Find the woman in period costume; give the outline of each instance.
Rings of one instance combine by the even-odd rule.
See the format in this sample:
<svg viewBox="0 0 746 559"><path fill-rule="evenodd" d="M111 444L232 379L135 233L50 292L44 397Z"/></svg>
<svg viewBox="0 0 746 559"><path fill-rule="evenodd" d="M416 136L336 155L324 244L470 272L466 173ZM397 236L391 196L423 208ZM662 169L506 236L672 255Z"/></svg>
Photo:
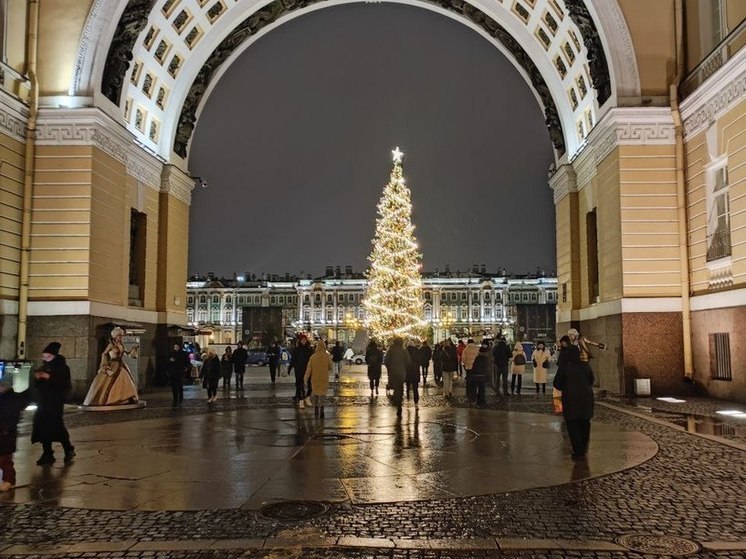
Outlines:
<svg viewBox="0 0 746 559"><path fill-rule="evenodd" d="M110 340L101 356L100 367L84 401L84 406L111 406L138 403L138 393L136 385L129 369L123 359L126 354L135 359L137 355L137 345L130 350L126 349L123 342L124 332L121 328L117 327L112 330Z"/></svg>

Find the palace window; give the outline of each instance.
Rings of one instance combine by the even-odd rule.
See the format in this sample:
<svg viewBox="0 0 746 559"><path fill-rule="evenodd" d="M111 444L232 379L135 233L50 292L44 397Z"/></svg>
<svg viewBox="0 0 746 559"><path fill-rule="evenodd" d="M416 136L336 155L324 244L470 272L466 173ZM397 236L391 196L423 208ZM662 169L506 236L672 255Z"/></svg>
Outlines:
<svg viewBox="0 0 746 559"><path fill-rule="evenodd" d="M707 169L707 262L731 255L730 210L729 187L728 183L727 160L723 159Z"/></svg>

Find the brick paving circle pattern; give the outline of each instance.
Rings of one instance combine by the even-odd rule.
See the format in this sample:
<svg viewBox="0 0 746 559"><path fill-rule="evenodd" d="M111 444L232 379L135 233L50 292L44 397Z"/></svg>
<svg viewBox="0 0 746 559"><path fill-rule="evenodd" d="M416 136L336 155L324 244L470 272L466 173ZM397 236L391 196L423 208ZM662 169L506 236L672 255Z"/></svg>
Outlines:
<svg viewBox="0 0 746 559"><path fill-rule="evenodd" d="M695 553L700 550L700 546L696 543L680 537L670 536L664 536L641 534L628 534L619 537L617 540L619 544L632 551L648 554L671 556L683 556Z"/></svg>

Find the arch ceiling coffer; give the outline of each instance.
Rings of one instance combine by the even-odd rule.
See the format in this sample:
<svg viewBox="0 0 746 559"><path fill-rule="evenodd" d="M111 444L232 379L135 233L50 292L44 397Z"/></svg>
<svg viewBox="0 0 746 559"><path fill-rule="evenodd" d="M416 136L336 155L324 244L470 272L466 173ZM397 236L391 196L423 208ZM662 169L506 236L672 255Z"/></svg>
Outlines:
<svg viewBox="0 0 746 559"><path fill-rule="evenodd" d="M119 107L126 126L145 145L166 159L172 159L173 152L184 160L199 111L215 82L236 55L262 33L304 11L332 5L349 0L275 0L265 4L250 0L128 0L116 26L103 67L100 90L105 97ZM493 41L512 61L529 83L542 107L551 140L559 156L575 154L598 119L600 109L613 95L612 80L603 44L593 19L583 0L487 0L482 7L462 0L400 0L441 12L465 23Z"/></svg>

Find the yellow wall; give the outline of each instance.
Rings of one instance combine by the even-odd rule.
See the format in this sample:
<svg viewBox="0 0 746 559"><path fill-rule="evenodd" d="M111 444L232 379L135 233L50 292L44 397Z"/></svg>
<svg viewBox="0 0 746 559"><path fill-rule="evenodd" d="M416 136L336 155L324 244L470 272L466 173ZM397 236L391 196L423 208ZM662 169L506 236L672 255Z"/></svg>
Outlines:
<svg viewBox="0 0 746 559"><path fill-rule="evenodd" d="M640 76L641 92L643 96L668 96L668 86L675 72L675 38L673 0L618 0L625 17L633 42Z"/></svg>
<svg viewBox="0 0 746 559"><path fill-rule="evenodd" d="M680 281L680 258L678 246L678 222L675 167L675 154L673 145L620 146L619 175L621 206L622 245L624 296L629 297L662 296L679 296L681 292Z"/></svg>
<svg viewBox="0 0 746 559"><path fill-rule="evenodd" d="M161 267L158 278L158 294L157 307L159 311L167 311L184 313L186 301L186 286L184 274L187 268L188 247L185 241L188 237L189 219L189 206L171 195L161 192L160 221L162 229L159 244L158 259Z"/></svg>
<svg viewBox="0 0 746 559"><path fill-rule="evenodd" d="M599 164L596 175L593 180L593 186L597 203L598 248L600 292L600 302L617 299L622 296L621 273L622 269L620 236L621 232L620 221L619 150L615 149ZM585 223L584 218L581 223ZM586 285L586 290L590 287Z"/></svg>
<svg viewBox="0 0 746 559"><path fill-rule="evenodd" d="M715 155L728 154L728 174L731 211L731 233L732 253L731 257L734 286L739 287L746 285L746 131L746 99L717 121ZM706 176L705 168L710 162L705 130L688 140L685 147L687 162L686 176L687 184L691 279L693 293L705 293L709 291L710 273L706 263L707 240Z"/></svg>
<svg viewBox="0 0 746 559"><path fill-rule="evenodd" d="M569 311L580 306L580 290L579 271L580 267L577 240L579 234L577 217L578 199L577 193L570 193L558 202L555 209L556 221L556 250L558 285L558 310L563 311ZM567 289L567 300L563 302L563 287L566 283Z"/></svg>
<svg viewBox="0 0 746 559"><path fill-rule="evenodd" d="M24 155L25 145L17 140L0 133L0 239L0 299L14 299L18 297L19 281L22 205L25 159Z"/></svg>
<svg viewBox="0 0 746 559"><path fill-rule="evenodd" d="M67 95L80 42L81 32L85 23L91 4L90 0L44 0L40 2L39 19L38 70L40 85L40 92L41 96Z"/></svg>
<svg viewBox="0 0 746 559"><path fill-rule="evenodd" d="M51 299L56 300L85 298L88 294L89 280L90 243L89 239L92 196L91 184L92 170L92 148L85 146L38 146L36 152L34 189L32 218L29 296L35 300Z"/></svg>

